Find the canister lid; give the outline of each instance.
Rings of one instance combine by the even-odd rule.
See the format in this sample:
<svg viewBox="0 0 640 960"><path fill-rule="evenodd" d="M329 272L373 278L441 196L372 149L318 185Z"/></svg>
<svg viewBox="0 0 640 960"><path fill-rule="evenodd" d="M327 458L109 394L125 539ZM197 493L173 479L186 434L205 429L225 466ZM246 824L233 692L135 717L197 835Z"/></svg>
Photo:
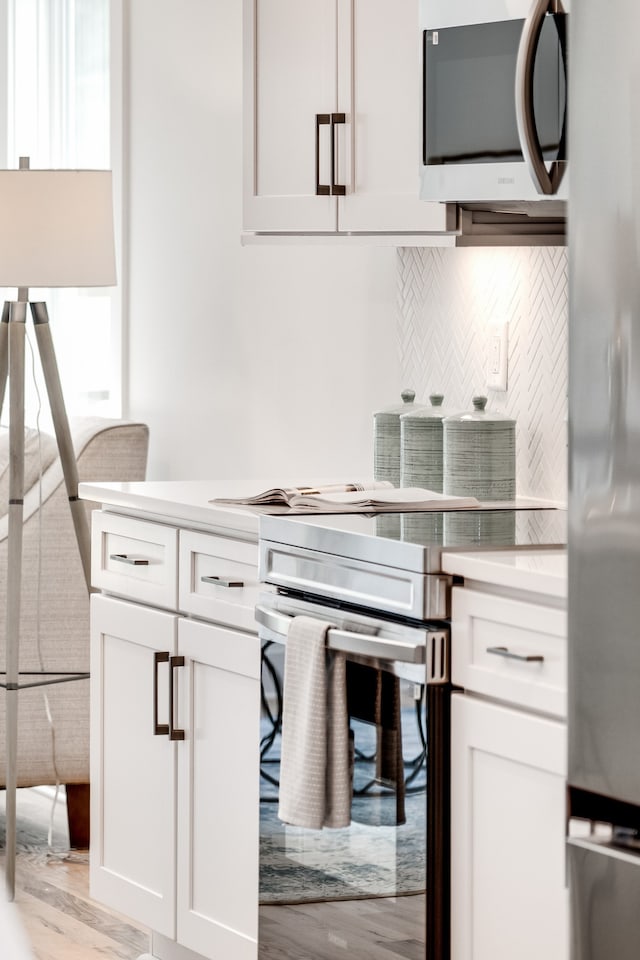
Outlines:
<svg viewBox="0 0 640 960"><path fill-rule="evenodd" d="M401 392L402 404L389 407L374 413L374 418L380 415L389 416L400 416L419 406L414 403L415 397L415 390L407 388Z"/></svg>
<svg viewBox="0 0 640 960"><path fill-rule="evenodd" d="M422 421L426 420L441 421L451 413L442 407L444 396L441 394L432 394L429 396L430 406L424 406L414 405L413 409L400 415L403 421Z"/></svg>
<svg viewBox="0 0 640 960"><path fill-rule="evenodd" d="M472 398L474 410L452 415L445 418L446 424L468 424L473 425L485 423L488 424L515 425L516 420L498 412L490 410L486 410L487 396L476 396Z"/></svg>

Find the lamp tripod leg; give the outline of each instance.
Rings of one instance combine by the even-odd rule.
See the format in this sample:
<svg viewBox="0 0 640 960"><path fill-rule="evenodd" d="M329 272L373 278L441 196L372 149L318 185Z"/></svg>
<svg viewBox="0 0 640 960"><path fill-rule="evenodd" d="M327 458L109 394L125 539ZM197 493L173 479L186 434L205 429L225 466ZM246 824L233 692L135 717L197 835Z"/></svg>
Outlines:
<svg viewBox="0 0 640 960"><path fill-rule="evenodd" d="M24 390L26 302L18 301L10 304L7 326L8 347L10 420L9 431L9 456L8 551L6 626L6 885L9 899L13 901L15 894L16 817L18 706L19 650L23 534L24 460Z"/></svg>
<svg viewBox="0 0 640 960"><path fill-rule="evenodd" d="M9 381L9 482L6 632L6 887L9 901L15 898L17 758L20 624L24 507L24 418L26 293L24 299L5 304L0 325L0 412L4 401L7 377ZM78 498L78 476L77 463L63 397L45 303L30 303L37 340L75 532L87 587L90 591L90 536L88 520L84 506Z"/></svg>
<svg viewBox="0 0 640 960"><path fill-rule="evenodd" d="M5 301L0 322L0 414L2 413L7 379L8 375L8 335L9 329L8 325L9 319L9 302Z"/></svg>
<svg viewBox="0 0 640 960"><path fill-rule="evenodd" d="M90 592L90 532L88 519L84 505L78 498L78 476L77 463L72 438L65 406L50 328L47 308L44 302L30 303L38 348L50 406L74 527L87 588Z"/></svg>

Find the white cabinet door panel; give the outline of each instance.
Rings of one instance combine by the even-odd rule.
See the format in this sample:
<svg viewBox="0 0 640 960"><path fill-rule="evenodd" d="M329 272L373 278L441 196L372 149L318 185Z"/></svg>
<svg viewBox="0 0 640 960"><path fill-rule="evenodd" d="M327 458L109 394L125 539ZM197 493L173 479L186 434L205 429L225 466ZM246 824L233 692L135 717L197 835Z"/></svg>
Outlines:
<svg viewBox="0 0 640 960"><path fill-rule="evenodd" d="M178 941L188 947L207 956L232 957L236 960L255 960L257 950L259 765L260 645L257 637L201 622L181 620L179 627L179 648L186 665L179 673L179 724L186 733L178 754Z"/></svg>
<svg viewBox="0 0 640 960"><path fill-rule="evenodd" d="M452 822L451 829L452 851L452 960L492 960L515 957L519 960L568 960L568 892L565 886L565 856L566 726L562 723L457 694L452 697Z"/></svg>
<svg viewBox="0 0 640 960"><path fill-rule="evenodd" d="M168 663L154 664L154 652L175 653L177 616L94 594L91 606L91 818L90 891L93 898L172 938L175 934L175 865L174 848L175 794L175 748L166 735L154 735L154 670L159 671L157 721L168 724Z"/></svg>
<svg viewBox="0 0 640 960"><path fill-rule="evenodd" d="M244 44L244 228L248 230L314 232L335 231L337 212L335 196L316 196L316 116L336 112L336 0L244 0L243 40ZM329 124L322 124L318 130L319 182L328 186L331 178L331 133Z"/></svg>
<svg viewBox="0 0 640 960"><path fill-rule="evenodd" d="M346 125L337 127L338 182L346 185L346 195L339 199L338 223L340 232L418 232L455 230L455 212L444 204L426 203L419 199L419 176L421 152L421 106L422 100L421 53L418 10L418 0L338 0L338 110L345 113Z"/></svg>

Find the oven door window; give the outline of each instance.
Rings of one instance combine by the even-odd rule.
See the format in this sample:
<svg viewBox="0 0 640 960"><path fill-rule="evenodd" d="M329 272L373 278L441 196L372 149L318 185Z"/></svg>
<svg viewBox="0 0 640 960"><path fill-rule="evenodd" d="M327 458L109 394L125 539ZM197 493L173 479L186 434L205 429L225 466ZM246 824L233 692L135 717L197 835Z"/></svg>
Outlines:
<svg viewBox="0 0 640 960"><path fill-rule="evenodd" d="M524 160L518 134L515 100L515 80L518 49L524 20L510 20L498 22L424 31L424 163L428 165L474 163L518 162ZM534 71L534 114L544 158L549 161L564 159L563 132L566 95L562 33L565 28L565 16L547 15L542 28Z"/></svg>
<svg viewBox="0 0 640 960"><path fill-rule="evenodd" d="M274 957L338 957L343 949L355 960L370 960L375 942L386 946L390 960L398 956L393 941L410 940L425 952L426 818L426 699L424 686L389 676L381 679L365 671L353 675L354 689L359 692L353 704L350 697L353 791L350 826L338 828L309 829L282 823L278 816L282 697L282 647L268 644L263 650L260 833L260 907L259 960ZM386 911L391 933L377 932L373 940L366 900L374 900L376 911ZM388 704L374 724L368 704ZM404 938L397 931L406 930Z"/></svg>

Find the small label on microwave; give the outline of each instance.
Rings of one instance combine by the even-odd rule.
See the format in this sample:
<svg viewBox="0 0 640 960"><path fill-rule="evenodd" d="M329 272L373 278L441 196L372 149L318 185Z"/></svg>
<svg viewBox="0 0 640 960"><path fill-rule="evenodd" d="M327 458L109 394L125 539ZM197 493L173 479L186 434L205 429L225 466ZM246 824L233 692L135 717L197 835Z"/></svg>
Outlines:
<svg viewBox="0 0 640 960"><path fill-rule="evenodd" d="M432 34L432 42L434 46L439 44L439 38L438 31L433 31Z"/></svg>

